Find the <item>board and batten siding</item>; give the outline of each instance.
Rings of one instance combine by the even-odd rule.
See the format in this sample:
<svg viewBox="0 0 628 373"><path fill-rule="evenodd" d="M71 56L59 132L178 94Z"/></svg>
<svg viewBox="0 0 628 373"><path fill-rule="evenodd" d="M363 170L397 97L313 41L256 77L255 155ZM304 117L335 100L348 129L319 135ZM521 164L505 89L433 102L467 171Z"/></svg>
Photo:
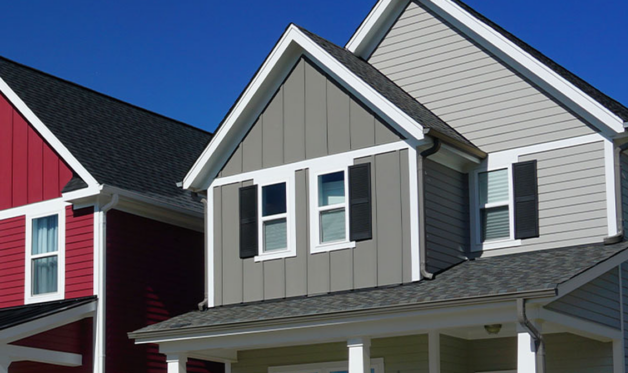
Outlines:
<svg viewBox="0 0 628 373"><path fill-rule="evenodd" d="M238 352L238 362L232 364L232 373L268 373L268 369L271 367L344 361L348 361L348 350L345 342L332 343L242 351ZM428 340L427 335L415 335L409 336L375 339L371 340L371 359L384 358L384 373L428 373L429 369L428 362Z"/></svg>
<svg viewBox="0 0 628 373"><path fill-rule="evenodd" d="M628 235L628 155L624 152L620 154L620 166L621 178L620 182L621 188L621 202L623 229L625 235Z"/></svg>
<svg viewBox="0 0 628 373"><path fill-rule="evenodd" d="M546 306L548 309L593 322L605 325L617 329L621 328L619 281L618 269L615 268L594 280L588 283Z"/></svg>
<svg viewBox="0 0 628 373"><path fill-rule="evenodd" d="M520 249L544 249L602 242L603 238L608 234L605 177L604 143L602 141L519 156L519 162L537 160L538 189L539 197L539 217L540 237L523 240Z"/></svg>
<svg viewBox="0 0 628 373"><path fill-rule="evenodd" d="M354 97L341 88L336 82L318 69L307 58L301 58L297 64L227 162L218 177L229 176L247 172L383 144L399 141L400 137Z"/></svg>
<svg viewBox="0 0 628 373"><path fill-rule="evenodd" d="M461 32L417 1L412 1L371 56L369 62L438 116L484 151L493 152L590 134L594 132L584 121L559 104L536 86L512 70L487 50L472 41Z"/></svg>
<svg viewBox="0 0 628 373"><path fill-rule="evenodd" d="M373 239L357 242L355 248L312 254L309 247L308 170L297 170L295 176L296 205L296 256L258 262L251 258L242 260L239 256L239 187L253 184L251 180L214 187L214 230L213 239L215 268L214 273L215 305L222 305L315 294L411 282L410 216L408 150L399 150L356 159L355 163L371 162L372 191Z"/></svg>
<svg viewBox="0 0 628 373"><path fill-rule="evenodd" d="M425 213L426 227L427 261L428 271L437 272L445 269L464 261L469 251L470 233L469 222L469 198L468 175L459 172L428 159L424 163L425 193Z"/></svg>

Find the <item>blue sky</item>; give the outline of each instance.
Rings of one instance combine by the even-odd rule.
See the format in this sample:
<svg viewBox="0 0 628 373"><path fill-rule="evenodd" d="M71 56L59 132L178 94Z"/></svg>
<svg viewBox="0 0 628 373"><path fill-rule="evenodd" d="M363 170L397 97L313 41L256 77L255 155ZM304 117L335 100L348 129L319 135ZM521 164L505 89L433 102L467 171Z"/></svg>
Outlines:
<svg viewBox="0 0 628 373"><path fill-rule="evenodd" d="M45 1L5 1L0 18L0 55L176 119L210 130L216 127L289 23L294 22L340 45L344 45L376 0L342 0L190 1L134 0L90 1L78 0ZM468 4L622 103L628 106L628 0L467 0Z"/></svg>

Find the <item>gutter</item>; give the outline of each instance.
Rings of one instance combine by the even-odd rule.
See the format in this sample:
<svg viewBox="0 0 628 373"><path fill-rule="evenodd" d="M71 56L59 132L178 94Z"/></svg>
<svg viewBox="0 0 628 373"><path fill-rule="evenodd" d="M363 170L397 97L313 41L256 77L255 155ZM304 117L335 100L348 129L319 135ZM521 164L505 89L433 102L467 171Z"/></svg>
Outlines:
<svg viewBox="0 0 628 373"><path fill-rule="evenodd" d="M441 140L437 138L434 138L432 147L421 152L417 160L417 166L418 176L420 179L418 185L419 220L419 250L420 270L421 278L431 280L435 275L427 270L427 257L426 226L425 217L426 213L425 200L425 185L424 160L439 151L441 147Z"/></svg>
<svg viewBox="0 0 628 373"><path fill-rule="evenodd" d="M488 154L485 152L475 147L454 139L435 130L429 128L425 128L423 131L424 135L428 135L434 138L439 139L448 144L458 149L474 156L478 158L483 159L487 158Z"/></svg>
<svg viewBox="0 0 628 373"><path fill-rule="evenodd" d="M536 363L536 373L546 373L545 358L545 342L542 335L527 317L525 310L525 298L519 298L516 300L517 308L517 319L522 328L528 332L534 342L535 357Z"/></svg>

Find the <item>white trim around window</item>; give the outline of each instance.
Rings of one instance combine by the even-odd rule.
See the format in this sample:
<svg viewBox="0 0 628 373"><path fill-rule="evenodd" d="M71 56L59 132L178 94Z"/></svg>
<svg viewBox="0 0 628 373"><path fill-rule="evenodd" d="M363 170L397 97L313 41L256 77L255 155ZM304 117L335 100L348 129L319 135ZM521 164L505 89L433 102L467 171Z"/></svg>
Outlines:
<svg viewBox="0 0 628 373"><path fill-rule="evenodd" d="M258 185L258 235L259 251L258 255L254 258L255 262L296 256L296 224L295 220L296 212L295 172L285 173L282 177L278 177L271 175L268 177L260 176L253 179L254 184ZM271 215L265 217L263 213L263 193L264 187L278 184L285 183L286 199L286 209L285 213ZM276 250L266 252L265 248L264 223L270 221L279 220L286 219L286 249Z"/></svg>
<svg viewBox="0 0 628 373"><path fill-rule="evenodd" d="M309 202L310 242L310 253L312 254L352 248L356 246L355 242L349 240L349 197L348 192L349 188L348 181L348 167L353 164L353 159L344 159L345 162L339 163L334 162L333 166L319 166L310 168L309 183ZM343 172L344 178L344 201L341 203L332 204L325 206L320 206L319 200L321 190L319 180L321 176L337 173L338 172ZM326 243L322 241L321 218L321 213L328 211L338 210L343 208L345 212L345 235L344 239Z"/></svg>
<svg viewBox="0 0 628 373"><path fill-rule="evenodd" d="M63 207L32 213L26 215L25 244L25 304L30 304L64 299L65 295L65 242L66 218L65 205ZM57 215L57 228L56 237L57 251L49 252L38 254L33 254L33 223L38 219ZM36 259L55 257L57 258L57 288L55 292L51 292L39 294L33 294L34 281L33 264Z"/></svg>
<svg viewBox="0 0 628 373"><path fill-rule="evenodd" d="M470 172L469 177L469 182L471 209L470 213L471 227L472 250L476 251L497 249L522 245L520 240L514 240L514 216L513 212L514 204L514 193L512 171L512 164L508 164L488 168L483 167ZM508 200L500 202L481 204L479 194L480 196L479 175L483 173L496 171L507 170L508 186ZM495 240L482 241L482 221L481 210L502 207L508 207L509 221L509 237Z"/></svg>
<svg viewBox="0 0 628 373"><path fill-rule="evenodd" d="M325 373L348 372L348 361L337 361L335 362L330 362L284 366L268 367L268 373ZM371 360L371 368L373 373L384 373L384 358L375 358Z"/></svg>

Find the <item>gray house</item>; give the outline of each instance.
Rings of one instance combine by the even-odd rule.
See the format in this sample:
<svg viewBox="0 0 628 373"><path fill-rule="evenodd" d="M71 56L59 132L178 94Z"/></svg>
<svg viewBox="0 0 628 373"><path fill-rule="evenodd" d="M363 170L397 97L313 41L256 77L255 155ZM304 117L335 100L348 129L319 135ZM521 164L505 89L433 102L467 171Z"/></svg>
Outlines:
<svg viewBox="0 0 628 373"><path fill-rule="evenodd" d="M187 358L224 362L227 373L610 372L626 372L628 312L628 243L623 240L628 217L628 156L624 155L628 109L457 0L379 0L344 48L333 44L297 26L290 25L222 123L207 148L183 180L183 187L204 196L206 203L206 298L200 309L129 334L139 344L157 344L168 359L170 373L184 372Z"/></svg>

